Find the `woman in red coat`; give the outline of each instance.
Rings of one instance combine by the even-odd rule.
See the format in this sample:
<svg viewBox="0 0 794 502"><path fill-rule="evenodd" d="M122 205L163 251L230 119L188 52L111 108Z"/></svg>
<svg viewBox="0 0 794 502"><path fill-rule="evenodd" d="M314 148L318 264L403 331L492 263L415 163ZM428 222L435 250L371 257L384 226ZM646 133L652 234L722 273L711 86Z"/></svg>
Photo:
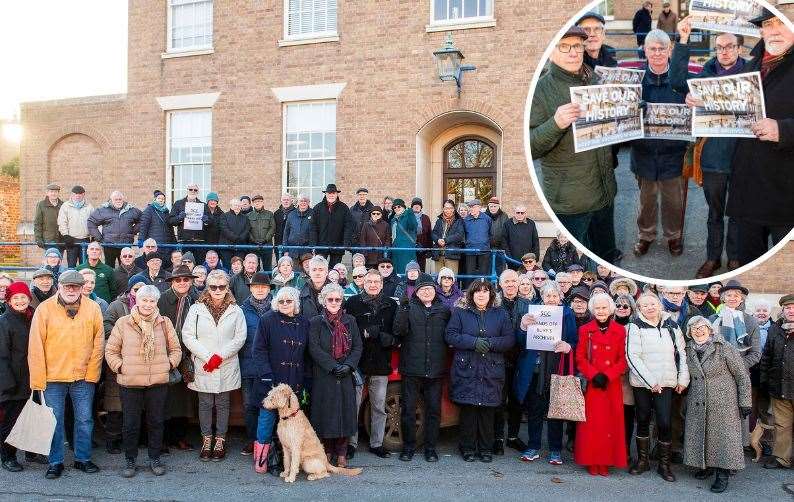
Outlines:
<svg viewBox="0 0 794 502"><path fill-rule="evenodd" d="M621 376L626 370L625 343L626 335L625 328L613 320L615 304L609 295L600 293L590 297L589 308L595 319L579 327L579 338L576 350L577 367L588 383L585 395L585 407L586 421L578 423L575 440L574 459L577 464L587 466L589 474L607 476L609 466L627 468L627 458L624 434L623 400Z"/></svg>

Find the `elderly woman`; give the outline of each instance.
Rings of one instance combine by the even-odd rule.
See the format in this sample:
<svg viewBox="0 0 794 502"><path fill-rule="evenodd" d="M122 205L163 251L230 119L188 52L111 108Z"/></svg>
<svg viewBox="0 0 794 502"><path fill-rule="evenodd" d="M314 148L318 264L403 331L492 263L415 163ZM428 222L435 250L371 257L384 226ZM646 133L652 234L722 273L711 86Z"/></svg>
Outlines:
<svg viewBox="0 0 794 502"><path fill-rule="evenodd" d="M351 267L354 269L360 266L366 267L366 260L365 256L361 253L354 253L351 258ZM369 268L377 268L376 264Z"/></svg>
<svg viewBox="0 0 794 502"><path fill-rule="evenodd" d="M364 278L367 273L367 269L362 266L353 269L352 281L350 282L344 290L345 300L353 296L360 294L364 289Z"/></svg>
<svg viewBox="0 0 794 502"><path fill-rule="evenodd" d="M197 292L201 292L205 290L206 284L206 280L208 272L206 268L202 265L198 265L192 268L192 272L195 277L193 281L193 285Z"/></svg>
<svg viewBox="0 0 794 502"><path fill-rule="evenodd" d="M456 279L454 271L447 267L443 267L438 271L437 280L436 293L441 301L447 308L451 309L462 296L463 298L463 293L457 285Z"/></svg>
<svg viewBox="0 0 794 502"><path fill-rule="evenodd" d="M711 487L711 492L720 493L726 490L731 471L744 469L745 465L742 438L742 421L751 414L751 397L750 380L741 356L735 347L716 334L709 321L701 316L695 316L689 321L685 360L692 378L687 395L687 411L685 419L684 452L684 464L700 469L695 474L696 479L705 479L716 473L716 478Z"/></svg>
<svg viewBox="0 0 794 502"><path fill-rule="evenodd" d="M456 213L454 201L448 199L444 201L442 211L438 216L432 230L431 235L434 249L432 259L437 263L436 267L450 269L453 273L458 274L461 254L453 252L447 252L445 248L454 249L465 248L465 231L463 225L463 219Z"/></svg>
<svg viewBox="0 0 794 502"><path fill-rule="evenodd" d="M115 324L105 346L105 358L109 367L116 375L121 400L123 421L122 434L126 463L121 476L129 478L136 474L136 462L141 425L141 414L145 408L148 451L151 471L157 476L165 475L165 468L160 459L163 441L166 399L168 394L169 374L180 363L182 355L180 344L171 321L159 313L158 304L160 293L156 286L146 285L139 289L135 296L136 302L128 315L121 317Z"/></svg>
<svg viewBox="0 0 794 502"><path fill-rule="evenodd" d="M357 244L362 247L371 247L375 248L384 247L390 247L392 244L392 234L390 223L383 216L383 211L381 207L375 206L370 209L368 217L361 224L358 234ZM384 257L383 251L369 250L365 250L363 256L365 261L364 265L370 268L375 268L379 260Z"/></svg>
<svg viewBox="0 0 794 502"><path fill-rule="evenodd" d="M493 453L495 412L502 402L502 393L505 382L505 353L515 345L515 335L510 318L506 310L496 305L497 293L492 283L478 278L467 289L464 306L454 309L447 327L445 339L455 349L451 370L450 397L460 408L460 450L465 462L472 462L478 457L483 462L491 462Z"/></svg>
<svg viewBox="0 0 794 502"><path fill-rule="evenodd" d="M623 403L625 435L627 458L630 458L631 442L634 435L635 411L635 404L632 387L629 382L629 372L628 367L621 376L621 380L623 396ZM635 301L633 296L628 294L620 294L615 299L615 306L614 321L618 324L625 327L632 321L637 309Z"/></svg>
<svg viewBox="0 0 794 502"><path fill-rule="evenodd" d="M272 272L271 279L271 286L274 292L283 287L292 287L298 289L302 286L303 281L299 274L295 274L293 260L290 256L282 256L278 261L276 267Z"/></svg>
<svg viewBox="0 0 794 502"><path fill-rule="evenodd" d="M230 209L221 216L219 223L220 234L219 243L224 245L243 244L247 244L250 231L250 222L246 214L241 212L241 204L240 199L235 198L230 200ZM243 257L247 253L243 250L225 249L221 251L223 263L231 267L231 260L233 256Z"/></svg>
<svg viewBox="0 0 794 502"><path fill-rule="evenodd" d="M546 283L549 279L549 276L546 271L542 270L537 270L532 273L532 285L534 290L535 296L538 302L542 302L541 289Z"/></svg>
<svg viewBox="0 0 794 502"><path fill-rule="evenodd" d="M518 284L519 292L519 296L528 300L531 304L535 304L537 300L534 287L533 286L531 273L527 274L523 274L519 275Z"/></svg>
<svg viewBox="0 0 794 502"><path fill-rule="evenodd" d="M569 241L566 235L558 231L556 236L552 241L545 253L542 262L542 268L553 276L558 273L566 271L569 266L575 264L579 264L579 255L573 243Z"/></svg>
<svg viewBox="0 0 794 502"><path fill-rule="evenodd" d="M282 383L288 384L299 397L304 405L306 398L306 389L304 385L305 367L305 357L309 335L309 321L300 314L299 292L295 288L287 286L277 291L272 301L270 310L262 316L257 328L251 353L251 360L256 374L255 395L254 401L260 402L271 388ZM258 416L254 449L254 464L257 472L262 472L267 460L277 416L276 410L268 410L260 405L258 409Z"/></svg>
<svg viewBox="0 0 794 502"><path fill-rule="evenodd" d="M416 243L418 223L412 210L406 210L405 202L401 199L395 199L393 206L394 212L394 216L391 221L392 235L392 245L396 248L416 248ZM395 270L403 270L409 262L415 262L417 258L414 250L403 250L401 251L392 251L391 256Z"/></svg>
<svg viewBox="0 0 794 502"><path fill-rule="evenodd" d="M423 277L419 264L415 261L410 261L405 267L405 276L397 285L394 296L403 301L411 298L415 290L417 285Z"/></svg>
<svg viewBox="0 0 794 502"><path fill-rule="evenodd" d="M625 355L626 329L614 320L615 303L607 293L597 293L589 299L588 308L594 319L580 327L576 355L577 368L588 384L585 394L586 421L578 423L574 451L575 463L587 466L589 474L607 476L609 466L624 468L628 465L624 437L624 416L621 377L627 367Z"/></svg>
<svg viewBox="0 0 794 502"><path fill-rule="evenodd" d="M681 330L663 309L658 295L646 292L641 295L637 302L639 313L627 326L626 352L637 417L637 431L636 442L638 457L629 472L633 474L641 474L651 469L648 458L651 415L653 411L657 430L659 457L658 474L666 481L675 481L675 477L670 468L672 434L671 428L673 392L681 394L689 384L689 374L684 354L685 346Z"/></svg>
<svg viewBox="0 0 794 502"><path fill-rule="evenodd" d="M627 295L633 298L636 296L638 289L636 282L629 278L619 277L615 277L609 284L609 293L615 298L621 295Z"/></svg>
<svg viewBox="0 0 794 502"><path fill-rule="evenodd" d="M358 429L356 394L353 374L356 370L362 353L362 343L357 324L353 316L345 313L341 308L344 295L342 288L335 284L327 284L321 289L318 300L323 310L310 320L309 333L309 350L313 363L313 386L311 394L311 422L317 434L322 441L329 461L336 462L339 467L347 467L347 447L349 437L356 433Z"/></svg>
<svg viewBox="0 0 794 502"><path fill-rule="evenodd" d="M226 455L225 443L230 409L230 391L241 388L241 375L237 353L246 341L246 325L244 313L237 304L229 288L230 278L223 270L213 270L207 277L207 287L195 303L190 307L182 329L183 342L192 355L195 372L194 382L188 384L188 388L197 392L199 401L199 419L203 440L199 458L203 461L222 461ZM213 407L215 411L215 435L213 439Z"/></svg>
<svg viewBox="0 0 794 502"><path fill-rule="evenodd" d="M531 462L540 458L541 437L543 428L543 420L547 421L547 436L549 448L549 463L553 465L562 465L562 451L563 421L551 419L546 420L549 405L551 374L557 371L561 357L575 349L578 340L576 323L573 312L569 307L563 305L561 291L554 281L546 283L542 288L540 296L544 305L562 307L563 311L563 322L561 340L555 344L553 351L526 350L526 330L537 321L531 314L525 314L520 321L520 329L517 336L517 346L521 348L517 364L517 371L513 390L518 400L523 403L528 415L528 448L519 456L522 461Z"/></svg>
<svg viewBox="0 0 794 502"><path fill-rule="evenodd" d="M741 285L739 281L731 279L719 291L722 307L718 313L713 315L708 318L715 330L719 334L729 343L738 349L745 366L748 370L757 364L761 358L761 348L757 322L755 318L744 311L744 303L749 290Z"/></svg>
<svg viewBox="0 0 794 502"><path fill-rule="evenodd" d="M335 269L330 269L327 277L329 282L339 285L340 285L341 288L340 281L340 276L339 272Z"/></svg>

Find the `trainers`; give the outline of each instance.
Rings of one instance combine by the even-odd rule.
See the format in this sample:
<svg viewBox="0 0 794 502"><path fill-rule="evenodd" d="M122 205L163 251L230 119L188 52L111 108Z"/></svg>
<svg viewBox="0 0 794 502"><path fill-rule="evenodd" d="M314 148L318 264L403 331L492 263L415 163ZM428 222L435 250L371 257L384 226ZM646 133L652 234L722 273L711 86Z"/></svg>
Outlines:
<svg viewBox="0 0 794 502"><path fill-rule="evenodd" d="M530 448L523 452L520 457L521 461L530 462L539 459L539 450Z"/></svg>
<svg viewBox="0 0 794 502"><path fill-rule="evenodd" d="M550 451L548 460L549 464L554 465L562 465L563 463L560 452L551 452Z"/></svg>
<svg viewBox="0 0 794 502"><path fill-rule="evenodd" d="M249 441L241 451L240 454L244 456L249 456L253 455L254 451L254 443Z"/></svg>
<svg viewBox="0 0 794 502"><path fill-rule="evenodd" d="M165 466L159 458L150 460L150 468L152 472L155 476L161 476L165 474L166 470Z"/></svg>
<svg viewBox="0 0 794 502"><path fill-rule="evenodd" d="M136 463L135 459L127 458L126 461L125 466L122 471L121 475L125 478L133 478L136 474Z"/></svg>

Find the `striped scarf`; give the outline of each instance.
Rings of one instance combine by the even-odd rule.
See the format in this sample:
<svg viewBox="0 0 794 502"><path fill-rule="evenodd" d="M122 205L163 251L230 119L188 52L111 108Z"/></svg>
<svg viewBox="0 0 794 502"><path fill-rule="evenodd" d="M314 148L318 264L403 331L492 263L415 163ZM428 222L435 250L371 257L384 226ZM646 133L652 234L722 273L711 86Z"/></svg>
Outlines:
<svg viewBox="0 0 794 502"><path fill-rule="evenodd" d="M727 305L724 305L713 324L713 326L716 332L722 335L725 340L736 347L741 351L747 350L749 347L745 345L744 338L748 335L745 324L743 311L729 308Z"/></svg>

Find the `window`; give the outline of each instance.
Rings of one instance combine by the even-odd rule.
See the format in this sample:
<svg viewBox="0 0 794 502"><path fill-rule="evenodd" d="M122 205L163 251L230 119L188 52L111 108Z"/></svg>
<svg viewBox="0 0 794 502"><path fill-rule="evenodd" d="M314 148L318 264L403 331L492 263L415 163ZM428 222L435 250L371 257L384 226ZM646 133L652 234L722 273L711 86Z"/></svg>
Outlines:
<svg viewBox="0 0 794 502"><path fill-rule="evenodd" d="M285 37L289 40L312 38L332 37L337 35L337 0L285 0Z"/></svg>
<svg viewBox="0 0 794 502"><path fill-rule="evenodd" d="M336 102L307 102L286 104L284 113L286 190L292 194L307 193L314 204L324 197L322 192L328 183L335 183L336 153Z"/></svg>
<svg viewBox="0 0 794 502"><path fill-rule="evenodd" d="M614 0L604 0L596 6L595 11L602 15L606 19L614 19Z"/></svg>
<svg viewBox="0 0 794 502"><path fill-rule="evenodd" d="M444 151L444 188L446 196L457 203L466 202L475 198L485 201L496 194L495 190L497 178L496 173L496 147L491 142L479 137L466 137L457 139L446 147Z"/></svg>
<svg viewBox="0 0 794 502"><path fill-rule="evenodd" d="M213 37L213 0L169 0L168 52L181 52L208 49L212 49Z"/></svg>
<svg viewBox="0 0 794 502"><path fill-rule="evenodd" d="M188 111L173 111L168 114L168 181L171 201L186 197L186 186L190 183L196 183L199 187L202 201L211 188L212 152L212 110L190 110Z"/></svg>
<svg viewBox="0 0 794 502"><path fill-rule="evenodd" d="M488 21L493 21L493 0L433 0L432 24L453 24Z"/></svg>

